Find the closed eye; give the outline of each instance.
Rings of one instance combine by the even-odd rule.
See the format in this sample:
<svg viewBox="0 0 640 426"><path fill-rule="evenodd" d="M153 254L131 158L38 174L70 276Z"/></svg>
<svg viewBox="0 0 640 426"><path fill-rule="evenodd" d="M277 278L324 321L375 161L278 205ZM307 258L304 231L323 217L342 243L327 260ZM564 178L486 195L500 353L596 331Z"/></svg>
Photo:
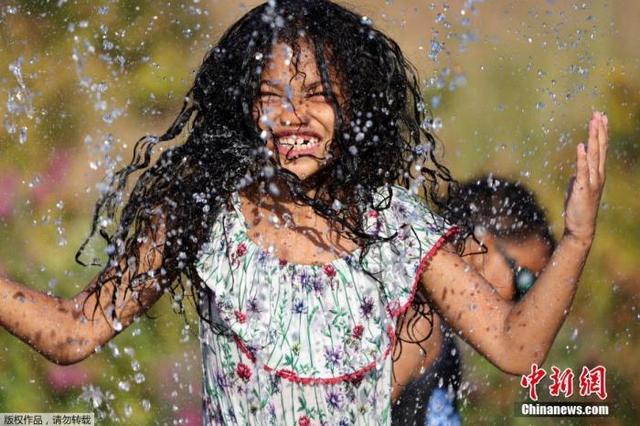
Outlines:
<svg viewBox="0 0 640 426"><path fill-rule="evenodd" d="M328 96L327 92L323 91L319 91L321 92L316 92L308 94L307 97L308 99L317 100L322 100L324 101Z"/></svg>
<svg viewBox="0 0 640 426"><path fill-rule="evenodd" d="M275 102L279 101L282 96L281 94L275 92L269 91L262 91L260 92L259 92L258 96L261 102L265 102L266 103L271 102Z"/></svg>
<svg viewBox="0 0 640 426"><path fill-rule="evenodd" d="M273 96L281 96L281 94L273 92L267 91L263 91L259 92L259 94L260 97Z"/></svg>

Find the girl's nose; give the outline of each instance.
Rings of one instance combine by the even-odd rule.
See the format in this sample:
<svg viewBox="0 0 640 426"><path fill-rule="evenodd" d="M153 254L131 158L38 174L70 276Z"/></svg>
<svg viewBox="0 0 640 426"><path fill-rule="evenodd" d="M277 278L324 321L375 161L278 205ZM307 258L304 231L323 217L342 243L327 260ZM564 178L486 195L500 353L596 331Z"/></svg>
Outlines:
<svg viewBox="0 0 640 426"><path fill-rule="evenodd" d="M305 125L309 123L309 118L307 113L307 109L304 102L297 102L293 101L286 101L281 109L278 118L279 123L284 126L296 126Z"/></svg>

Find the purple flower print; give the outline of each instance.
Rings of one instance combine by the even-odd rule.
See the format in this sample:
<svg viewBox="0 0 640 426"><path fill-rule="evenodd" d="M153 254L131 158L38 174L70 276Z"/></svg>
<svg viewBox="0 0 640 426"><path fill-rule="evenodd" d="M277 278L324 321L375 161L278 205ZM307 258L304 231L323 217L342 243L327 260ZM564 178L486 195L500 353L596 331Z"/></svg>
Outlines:
<svg viewBox="0 0 640 426"><path fill-rule="evenodd" d="M299 281L303 290L308 293L309 292L313 289L313 282L312 284L313 279L312 278L308 272L303 270L300 274L299 277Z"/></svg>
<svg viewBox="0 0 640 426"><path fill-rule="evenodd" d="M325 358L327 363L330 367L334 367L338 365L340 362L342 358L342 352L340 348L338 347L333 348L329 347L325 347Z"/></svg>
<svg viewBox="0 0 640 426"><path fill-rule="evenodd" d="M343 401L343 396L339 391L335 390L330 390L327 395L326 397L326 401L329 406L330 407L334 409L340 409L342 405Z"/></svg>
<svg viewBox="0 0 640 426"><path fill-rule="evenodd" d="M321 278L315 277L317 278L313 279L313 288L315 292L322 293L324 289L324 283Z"/></svg>
<svg viewBox="0 0 640 426"><path fill-rule="evenodd" d="M255 313L259 313L260 311L258 302L255 296L254 296L247 301L247 308L248 312Z"/></svg>
<svg viewBox="0 0 640 426"><path fill-rule="evenodd" d="M307 308L303 300L299 299L295 299L293 303L293 307L292 309L294 313L298 314L302 314L307 312Z"/></svg>
<svg viewBox="0 0 640 426"><path fill-rule="evenodd" d="M360 305L360 311L363 317L368 319L371 315L374 307L373 299L372 298L367 296L363 300Z"/></svg>
<svg viewBox="0 0 640 426"><path fill-rule="evenodd" d="M219 388L226 388L230 386L230 384L224 372L223 371L219 371L215 373L215 377L216 383Z"/></svg>
<svg viewBox="0 0 640 426"><path fill-rule="evenodd" d="M269 387L270 391L272 394L276 394L280 392L280 387L281 379L279 376L271 375L269 377Z"/></svg>

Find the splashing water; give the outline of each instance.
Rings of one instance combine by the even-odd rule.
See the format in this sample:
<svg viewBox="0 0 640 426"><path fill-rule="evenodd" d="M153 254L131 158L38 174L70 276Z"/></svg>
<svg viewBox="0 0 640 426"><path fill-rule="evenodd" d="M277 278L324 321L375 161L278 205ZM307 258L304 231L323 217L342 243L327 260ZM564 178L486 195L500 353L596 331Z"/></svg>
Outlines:
<svg viewBox="0 0 640 426"><path fill-rule="evenodd" d="M34 93L28 88L23 75L22 67L25 60L21 55L17 60L9 65L9 70L14 77L18 85L9 91L6 103L6 112L4 120L4 127L8 134L13 134L18 133L18 140L20 144L26 143L28 138L28 129L25 125L18 128L22 116L29 120L34 118L35 111L33 105Z"/></svg>
<svg viewBox="0 0 640 426"><path fill-rule="evenodd" d="M558 205L552 204L550 193L563 191L562 183L572 172L572 149L585 130L573 116L603 102L603 93L619 91L609 108L620 118L618 142L614 149L619 173L634 181L633 166L638 162L637 125L637 67L617 61L615 52L600 45L604 38L625 32L624 26L602 21L615 8L590 2L567 3L551 1L529 6L522 2L488 2L483 7L483 23L476 19L479 1L469 0L457 2L413 2L432 13L430 20L422 16L419 31L399 31L402 48L421 44L415 62L424 78L425 104L417 106L422 112L438 111L420 125L444 140L448 152L446 158L461 179L478 171L499 170L528 182L537 182L545 204L559 217ZM14 33L15 46L0 46L6 68L3 128L26 159L18 159L19 165L41 162L56 146L84 140L72 150L75 161L85 163L71 178L70 190L63 188L42 207L33 202L10 208L33 211L34 224L51 226L51 241L62 250L70 250L84 229L62 219L85 215L91 208L78 206L79 200L106 192L105 182L94 183L106 173L108 177L129 157L134 135L164 127L179 104L204 51L223 30L211 9L226 7L236 14L250 6L231 2L198 2L159 3L98 1L84 6L60 0L32 9L29 1L0 6L2 31L19 24L17 17L32 25L37 21L45 35ZM99 385L85 386L79 399L95 410L98 418L127 424L146 412L153 419L182 407L180 396L190 388L185 378L190 364L185 359L171 367L181 371L164 381L157 379L155 368L145 369L150 350L174 340L190 347L199 343L190 337L194 328L166 322L164 316L153 324L163 332L149 332L141 322L124 333L99 356L107 364ZM622 283L607 296L591 285L607 273L596 262L576 298L590 296L582 309L608 313L608 303L628 307L626 282L636 282L624 255L618 257L613 247L628 247L626 257L634 258L634 245L616 244L615 233L633 234L621 225L612 232L601 234L597 250L610 252L610 268ZM517 386L473 364L471 379L463 383L457 397L466 405L469 394L493 407L491 388L507 394ZM382 11L362 18L362 25L401 26L415 12L399 7L400 2L387 1ZM586 352L578 331L602 328L602 323L592 320L562 331L571 363ZM34 268L44 277L43 288L77 291L78 276L68 272L55 279L47 275L71 266L58 267ZM635 210L625 211L614 199L604 205L602 219L625 223ZM25 187L29 192L45 186L50 179L41 169L28 169ZM358 157L358 143L366 139L368 126L363 117L358 131L351 134L350 156ZM272 27L282 27L287 21L273 9L264 18ZM604 349L593 352L614 364L625 364L623 355L612 359ZM607 323L625 346L634 340ZM30 51L37 49L41 69L36 72ZM160 382L164 385L157 393L147 393L148 384ZM430 144L420 144L415 151L421 154L435 150ZM274 168L266 166L262 173L266 177L274 176ZM597 348L609 345L593 333ZM634 307L629 318L637 323L640 318ZM95 249L100 256L117 246ZM113 322L114 331L124 331L121 322ZM276 196L280 189L272 184L268 190ZM2 273L11 262L0 259ZM166 328L174 330L171 340L164 335ZM36 239L28 232L20 232L30 241ZM123 419L115 416L114 400ZM52 252L30 242L38 247L34 252ZM471 62L460 54L468 49ZM488 407L480 416L492 416ZM344 208L339 202L332 207L337 210ZM0 387L0 400L7 392ZM0 197L9 199L0 187ZM388 16L400 14L395 22ZM619 188L633 188L624 182ZM432 26L425 32L424 22Z"/></svg>

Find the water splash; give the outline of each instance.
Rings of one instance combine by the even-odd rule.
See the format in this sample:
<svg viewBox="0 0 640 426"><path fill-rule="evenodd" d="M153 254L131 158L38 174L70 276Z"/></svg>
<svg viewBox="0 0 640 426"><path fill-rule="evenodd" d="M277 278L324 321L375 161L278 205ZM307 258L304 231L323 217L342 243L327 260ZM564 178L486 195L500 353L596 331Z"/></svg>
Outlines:
<svg viewBox="0 0 640 426"><path fill-rule="evenodd" d="M23 76L23 67L24 59L21 55L17 60L9 65L9 70L17 82L17 86L9 90L6 104L6 113L4 119L4 127L8 134L18 134L18 140L20 144L26 144L28 137L28 126L18 124L22 122L21 116L29 120L33 120L35 112L33 104L34 94L28 87Z"/></svg>
<svg viewBox="0 0 640 426"><path fill-rule="evenodd" d="M82 387L82 392L78 399L89 404L92 408L97 420L104 420L108 419L111 421L118 422L119 420L112 406L111 401L115 400L115 397L113 393L107 390L103 391L100 387L92 385L86 385Z"/></svg>

